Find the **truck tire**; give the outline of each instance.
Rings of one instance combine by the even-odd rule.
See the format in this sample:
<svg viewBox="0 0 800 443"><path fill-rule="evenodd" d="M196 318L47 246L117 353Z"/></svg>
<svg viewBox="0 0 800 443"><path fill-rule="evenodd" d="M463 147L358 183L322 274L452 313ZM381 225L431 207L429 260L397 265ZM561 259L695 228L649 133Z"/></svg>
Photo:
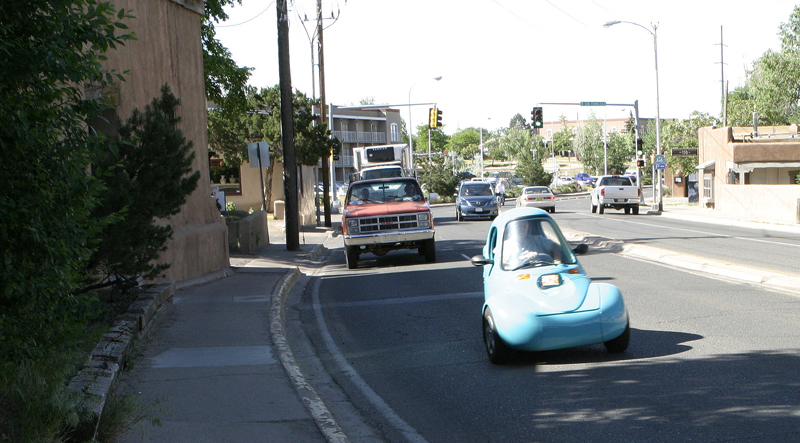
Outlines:
<svg viewBox="0 0 800 443"><path fill-rule="evenodd" d="M629 215L631 211L631 208L628 206L627 205L624 209L624 211L625 215Z"/></svg>
<svg viewBox="0 0 800 443"><path fill-rule="evenodd" d="M424 249L424 254L426 262L431 263L436 261L436 252L435 239L425 240Z"/></svg>
<svg viewBox="0 0 800 443"><path fill-rule="evenodd" d="M599 204L598 207L598 213L600 214L604 214L604 206L603 204Z"/></svg>
<svg viewBox="0 0 800 443"><path fill-rule="evenodd" d="M639 213L639 208L638 204L633 207L633 215L638 215Z"/></svg>
<svg viewBox="0 0 800 443"><path fill-rule="evenodd" d="M357 268L358 257L359 255L358 248L354 246L345 246L346 260L346 264L348 269L353 269Z"/></svg>
<svg viewBox="0 0 800 443"><path fill-rule="evenodd" d="M597 211L597 206L592 203L591 206L591 213L596 213Z"/></svg>

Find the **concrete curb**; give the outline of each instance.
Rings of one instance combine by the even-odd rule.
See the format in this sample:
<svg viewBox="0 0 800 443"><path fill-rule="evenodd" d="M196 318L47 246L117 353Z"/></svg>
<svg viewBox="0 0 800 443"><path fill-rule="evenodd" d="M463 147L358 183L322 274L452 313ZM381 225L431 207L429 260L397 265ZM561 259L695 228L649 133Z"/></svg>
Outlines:
<svg viewBox="0 0 800 443"><path fill-rule="evenodd" d="M107 400L116 387L119 375L124 369L128 357L136 342L146 336L166 306L171 305L176 287L175 283L171 282L147 286L137 299L128 308L127 312L118 317L109 330L90 353L88 360L78 374L69 381L68 389L84 393L85 398L80 407L91 412L98 425Z"/></svg>
<svg viewBox="0 0 800 443"><path fill-rule="evenodd" d="M322 400L314 389L306 380L296 361L286 338L284 326L284 305L285 299L294 284L298 279L301 273L299 269L295 267L287 272L280 282L276 291L271 297L270 316L270 329L273 343L279 354L281 362L289 378L292 382L302 402L311 415L326 440L331 443L349 443L348 439ZM322 251L322 245L317 245L312 252L306 255L315 257Z"/></svg>

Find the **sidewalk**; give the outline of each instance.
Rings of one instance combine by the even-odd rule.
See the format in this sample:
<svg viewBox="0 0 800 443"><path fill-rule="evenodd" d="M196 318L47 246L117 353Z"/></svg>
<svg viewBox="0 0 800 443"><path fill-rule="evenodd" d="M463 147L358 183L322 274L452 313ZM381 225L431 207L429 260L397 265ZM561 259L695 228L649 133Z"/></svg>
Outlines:
<svg viewBox="0 0 800 443"><path fill-rule="evenodd" d="M283 300L305 267L315 266L314 261L323 248L322 244L330 234L326 228L309 228L300 231L300 251L286 251L283 221L269 220L270 244L258 250L256 255L231 257L232 276L185 285L175 292L172 305L165 309L145 340L134 351L129 369L120 376L117 394L134 394L140 404L154 406L149 415L159 417L162 426L151 426L149 422L142 422L131 432L120 437L119 443L148 442L318 442L347 441L312 390L300 393L302 386L283 332Z"/></svg>

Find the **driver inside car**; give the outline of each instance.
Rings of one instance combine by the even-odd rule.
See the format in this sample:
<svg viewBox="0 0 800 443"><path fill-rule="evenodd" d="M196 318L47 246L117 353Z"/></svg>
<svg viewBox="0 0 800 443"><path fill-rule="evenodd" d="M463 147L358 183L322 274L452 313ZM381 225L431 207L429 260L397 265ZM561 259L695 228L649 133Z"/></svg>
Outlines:
<svg viewBox="0 0 800 443"><path fill-rule="evenodd" d="M516 269L527 263L536 262L557 263L561 261L559 244L549 239L542 231L541 220L520 220L509 223L504 234L502 256L502 265L504 269Z"/></svg>

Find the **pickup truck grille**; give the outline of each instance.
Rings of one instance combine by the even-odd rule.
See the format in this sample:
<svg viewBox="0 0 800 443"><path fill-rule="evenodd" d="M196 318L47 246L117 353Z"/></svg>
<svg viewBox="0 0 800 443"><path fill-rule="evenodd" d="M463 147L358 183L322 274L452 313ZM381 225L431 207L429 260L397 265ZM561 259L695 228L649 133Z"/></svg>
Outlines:
<svg viewBox="0 0 800 443"><path fill-rule="evenodd" d="M400 214L398 215L390 215L375 217L358 218L358 229L352 229L352 231L362 233L397 231L415 229L425 229L430 228L430 223L426 218L421 224L417 214ZM427 219L429 213L422 213Z"/></svg>

